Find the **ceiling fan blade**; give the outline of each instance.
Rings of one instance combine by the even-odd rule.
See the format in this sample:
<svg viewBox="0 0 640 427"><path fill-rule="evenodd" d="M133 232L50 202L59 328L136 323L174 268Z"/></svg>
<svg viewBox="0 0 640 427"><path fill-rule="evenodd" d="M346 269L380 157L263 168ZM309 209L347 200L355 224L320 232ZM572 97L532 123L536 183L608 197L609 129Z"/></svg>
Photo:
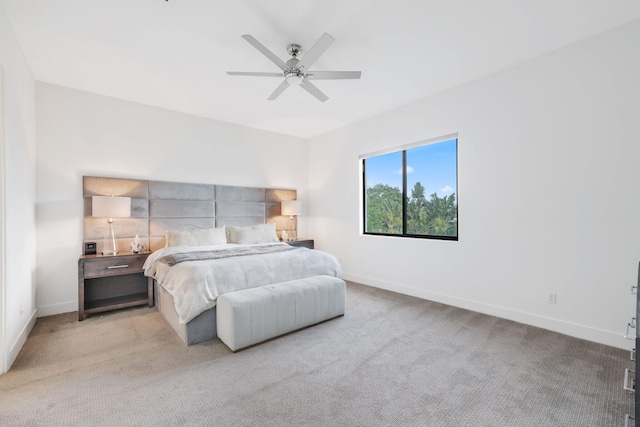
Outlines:
<svg viewBox="0 0 640 427"><path fill-rule="evenodd" d="M314 85L312 83L305 79L300 85L301 89L302 88L311 94L322 102L326 102L329 98L321 91Z"/></svg>
<svg viewBox="0 0 640 427"><path fill-rule="evenodd" d="M320 38L303 57L297 64L297 68L301 69L305 68L309 68L326 50L335 40L332 36L325 32Z"/></svg>
<svg viewBox="0 0 640 427"><path fill-rule="evenodd" d="M247 34L241 36L243 38L262 53L282 70L287 72L288 68L287 65L279 58L272 52L263 45L252 36Z"/></svg>
<svg viewBox="0 0 640 427"><path fill-rule="evenodd" d="M227 71L228 76L229 75L248 76L254 76L275 77L283 77L283 73L278 73L256 72L241 72Z"/></svg>
<svg viewBox="0 0 640 427"><path fill-rule="evenodd" d="M361 71L310 71L307 73L305 73L305 77L311 80L317 80L340 79L360 79L361 75Z"/></svg>
<svg viewBox="0 0 640 427"><path fill-rule="evenodd" d="M286 80L284 80L267 99L270 100L274 100L283 92L289 87L289 85Z"/></svg>

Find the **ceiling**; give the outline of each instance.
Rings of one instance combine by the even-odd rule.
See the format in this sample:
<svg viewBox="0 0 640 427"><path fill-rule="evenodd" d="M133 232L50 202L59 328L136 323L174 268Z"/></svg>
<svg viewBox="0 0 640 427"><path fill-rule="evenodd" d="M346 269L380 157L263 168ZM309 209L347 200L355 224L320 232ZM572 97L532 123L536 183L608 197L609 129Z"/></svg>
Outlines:
<svg viewBox="0 0 640 427"><path fill-rule="evenodd" d="M37 81L45 82L237 124L305 138L309 138L460 85L640 18L640 0L307 0L82 0L1 0ZM308 50L325 31L332 35L336 40L312 67L316 70L362 70L361 80L327 80L314 82L330 99L323 104L302 89L291 87L275 101L266 100L280 82L277 78L228 76L226 70L278 72L278 68L240 36L249 33L282 59L287 61L286 44L297 43Z"/></svg>

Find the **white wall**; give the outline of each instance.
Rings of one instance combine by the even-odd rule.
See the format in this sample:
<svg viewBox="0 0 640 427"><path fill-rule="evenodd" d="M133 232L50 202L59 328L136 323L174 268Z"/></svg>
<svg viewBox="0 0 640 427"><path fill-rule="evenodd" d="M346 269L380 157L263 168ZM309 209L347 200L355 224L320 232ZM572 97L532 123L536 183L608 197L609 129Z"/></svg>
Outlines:
<svg viewBox="0 0 640 427"><path fill-rule="evenodd" d="M640 79L640 48L640 20L636 22L477 81L311 140L309 148L309 185L311 232L318 246L341 257L347 279L543 327L579 337L629 349L631 342L621 337L625 325L634 314L635 302L628 289L636 280L640 258ZM459 242L362 236L359 229L360 203L358 155L439 136L459 132ZM557 293L557 305L545 303L548 290Z"/></svg>
<svg viewBox="0 0 640 427"><path fill-rule="evenodd" d="M36 244L35 221L35 194L36 190L35 177L35 81L16 38L3 6L0 3L0 66L3 70L4 156L0 174L4 168L4 183L3 194L5 210L3 229L5 246L4 263L4 300L0 297L0 316L4 316L0 324L0 354L0 373L6 372L15 359L35 322L36 312L35 298Z"/></svg>
<svg viewBox="0 0 640 427"><path fill-rule="evenodd" d="M77 310L77 261L82 252L82 176L87 175L246 186L292 188L298 190L298 198L306 202L307 188L307 145L305 140L169 111L38 82L36 89L37 103L37 230L38 246L37 255L38 277L37 300L40 316ZM302 217L299 225L302 233L307 230Z"/></svg>

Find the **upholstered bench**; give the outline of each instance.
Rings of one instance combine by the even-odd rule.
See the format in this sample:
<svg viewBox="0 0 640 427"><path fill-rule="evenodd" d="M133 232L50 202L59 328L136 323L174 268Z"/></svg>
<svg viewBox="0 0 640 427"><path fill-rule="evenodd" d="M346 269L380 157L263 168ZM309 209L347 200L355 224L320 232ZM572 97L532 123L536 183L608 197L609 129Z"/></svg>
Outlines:
<svg viewBox="0 0 640 427"><path fill-rule="evenodd" d="M216 313L218 337L233 351L273 338L280 335L340 316L345 314L346 288L345 282L339 278L328 276L313 276L313 277L254 288L223 294L218 297Z"/></svg>

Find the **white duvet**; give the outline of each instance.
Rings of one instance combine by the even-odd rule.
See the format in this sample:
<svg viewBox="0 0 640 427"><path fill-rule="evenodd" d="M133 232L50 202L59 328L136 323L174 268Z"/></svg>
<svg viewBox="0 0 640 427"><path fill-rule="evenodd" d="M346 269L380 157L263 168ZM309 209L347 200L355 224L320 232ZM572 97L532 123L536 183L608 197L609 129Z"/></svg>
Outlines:
<svg viewBox="0 0 640 427"><path fill-rule="evenodd" d="M198 251L212 251L247 246L238 244L223 244L225 245L190 247L169 247L154 252L147 259L144 265L145 275L153 277L173 296L180 323L185 324L204 311L215 306L218 295L230 292L319 275L342 277L341 266L335 257L322 251L299 248L283 252L216 259L182 262L172 266L158 261L165 255ZM287 245L284 243L275 243L275 245Z"/></svg>

